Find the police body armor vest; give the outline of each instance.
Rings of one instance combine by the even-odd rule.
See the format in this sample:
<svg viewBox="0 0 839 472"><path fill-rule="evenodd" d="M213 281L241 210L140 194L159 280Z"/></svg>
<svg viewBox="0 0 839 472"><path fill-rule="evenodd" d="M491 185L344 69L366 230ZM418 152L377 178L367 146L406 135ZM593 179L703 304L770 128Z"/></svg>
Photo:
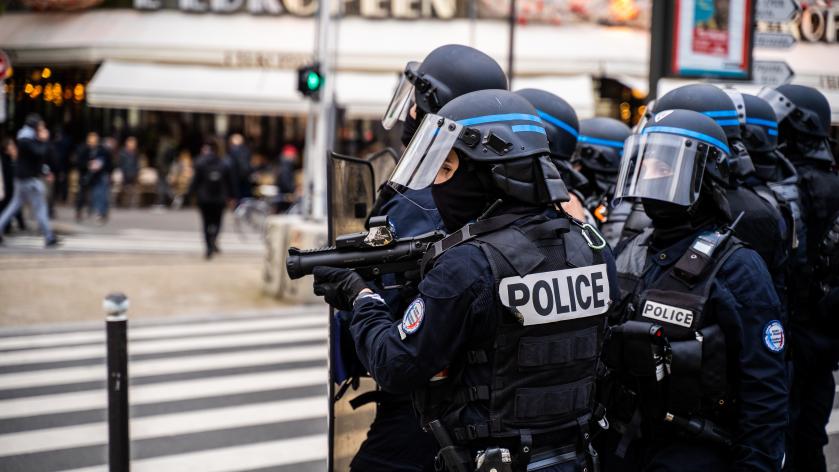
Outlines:
<svg viewBox="0 0 839 472"><path fill-rule="evenodd" d="M836 275L839 271L839 259L835 255L836 245L830 242L836 238L835 232L839 214L839 174L808 166L800 169L802 190L808 195L807 222L808 245L807 250L808 260L809 278L813 283L809 286L820 290L814 295L819 295L829 288L839 285L839 279Z"/></svg>
<svg viewBox="0 0 839 472"><path fill-rule="evenodd" d="M732 189L727 189L726 194L730 207L732 217L737 218L740 213L744 213L735 231L735 235L755 249L764 260L771 273L776 274L779 269L779 265L783 264L786 254L784 240L788 235L782 234L778 222L784 218L778 209L757 194L756 190L743 186Z"/></svg>
<svg viewBox="0 0 839 472"><path fill-rule="evenodd" d="M608 274L600 252L591 249L581 234L581 230L564 218L554 219L538 216L519 226L511 225L490 233L467 239L482 250L490 263L495 283L495 314L498 318L495 336L471 347L464 356L449 367L446 381L432 381L425 390L415 396L415 402L424 423L435 418L440 419L456 443L467 447L500 446L520 451L529 443L529 448L573 446L580 452L581 430L587 432L593 404L593 392L599 351L605 330L605 315L610 305ZM472 369L489 370L487 385L465 385L463 373ZM464 424L462 412L470 405L487 414L479 420Z"/></svg>
<svg viewBox="0 0 839 472"><path fill-rule="evenodd" d="M638 392L648 397L641 406L644 418L661 420L666 413L690 416L717 417L728 404L727 368L725 340L719 325L710 323L706 305L716 275L727 259L743 243L733 238L726 238L709 256L701 251L704 247L701 235L680 258L677 262L668 268L651 285L644 282L647 265L648 241L653 230L647 230L629 242L616 260L622 299L626 300L624 322L644 323L658 328L664 340L650 338L647 350L638 355L633 352L638 350L627 344L627 340L610 340L606 360L608 366L642 378L641 385L652 386L651 392ZM666 342L671 358L667 364L665 359L658 365L649 359L645 362L626 361L649 355L652 345ZM720 232L708 233L719 236Z"/></svg>

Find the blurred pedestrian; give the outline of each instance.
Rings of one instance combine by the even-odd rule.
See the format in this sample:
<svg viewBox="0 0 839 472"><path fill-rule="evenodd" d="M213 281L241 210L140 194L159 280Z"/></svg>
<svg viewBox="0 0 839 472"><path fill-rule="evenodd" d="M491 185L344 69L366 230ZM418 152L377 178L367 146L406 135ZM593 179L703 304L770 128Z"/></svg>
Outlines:
<svg viewBox="0 0 839 472"><path fill-rule="evenodd" d="M97 166L91 162L98 160L97 156L102 155L105 151L101 149L99 134L94 131L89 131L86 137L85 143L78 147L75 154L75 166L78 172L78 186L75 203L76 215L76 221L81 222L83 218L85 210L89 203L88 202L92 179L93 179L91 168Z"/></svg>
<svg viewBox="0 0 839 472"><path fill-rule="evenodd" d="M205 257L209 259L216 253L220 252L217 243L217 237L221 230L223 211L228 200L232 198L232 180L230 171L225 161L218 156L216 141L207 141L202 147L194 167L194 176L190 185L188 193L196 197L202 220L206 249Z"/></svg>
<svg viewBox="0 0 839 472"><path fill-rule="evenodd" d="M53 247L59 243L52 231L47 214L46 188L40 177L45 176L51 177L46 161L48 150L49 132L40 116L36 114L31 114L26 117L23 128L17 133L18 153L18 158L15 169L13 197L0 216L0 235L2 235L7 225L25 201L38 222L40 229L44 235L46 247Z"/></svg>
<svg viewBox="0 0 839 472"><path fill-rule="evenodd" d="M3 190L0 197L0 214L8 206L12 199L14 188L14 182L16 162L18 154L18 149L13 139L9 138L4 140L0 149L0 159L2 178L2 186ZM24 220L22 210L19 209L14 216L17 222L18 228L21 232L27 229ZM11 225L5 228L5 233L8 234L11 229Z"/></svg>
<svg viewBox="0 0 839 472"><path fill-rule="evenodd" d="M123 146L119 153L118 166L122 175L122 197L121 199L123 206L131 208L138 206L138 181L140 165L137 149L137 141L136 137L131 135L126 138Z"/></svg>
<svg viewBox="0 0 839 472"><path fill-rule="evenodd" d="M235 133L230 136L228 153L226 159L234 184L234 194L237 199L249 198L252 196L251 181L252 170L250 162L251 156L251 152L245 143L243 135L239 133Z"/></svg>
<svg viewBox="0 0 839 472"><path fill-rule="evenodd" d="M54 179L51 195L50 207L52 208L55 202L66 202L68 197L68 174L71 167L71 161L73 149L73 139L61 126L57 126L53 134L52 145L54 159L50 166Z"/></svg>
<svg viewBox="0 0 839 472"><path fill-rule="evenodd" d="M277 171L276 183L280 198L277 209L280 212L285 212L295 202L296 186L296 180L295 176L297 169L299 156L297 148L291 144L286 144L282 149L279 165Z"/></svg>

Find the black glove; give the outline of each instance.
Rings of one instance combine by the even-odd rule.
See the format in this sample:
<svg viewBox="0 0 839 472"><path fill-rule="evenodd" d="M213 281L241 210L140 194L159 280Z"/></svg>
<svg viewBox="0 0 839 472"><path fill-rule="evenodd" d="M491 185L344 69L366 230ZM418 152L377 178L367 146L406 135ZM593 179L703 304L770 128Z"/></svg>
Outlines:
<svg viewBox="0 0 839 472"><path fill-rule="evenodd" d="M352 310L352 305L357 296L363 289L368 288L366 283L361 276L352 270L322 266L313 268L314 282L313 286L315 295L323 296L327 303L338 309L347 311Z"/></svg>

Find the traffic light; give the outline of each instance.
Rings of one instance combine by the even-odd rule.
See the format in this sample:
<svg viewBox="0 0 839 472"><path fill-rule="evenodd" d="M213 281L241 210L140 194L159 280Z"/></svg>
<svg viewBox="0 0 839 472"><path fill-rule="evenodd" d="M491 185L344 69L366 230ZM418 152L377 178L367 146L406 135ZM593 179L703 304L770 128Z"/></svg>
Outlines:
<svg viewBox="0 0 839 472"><path fill-rule="evenodd" d="M324 79L321 73L319 63L314 63L309 65L305 65L298 68L298 90L303 96L318 99L320 90L322 88Z"/></svg>

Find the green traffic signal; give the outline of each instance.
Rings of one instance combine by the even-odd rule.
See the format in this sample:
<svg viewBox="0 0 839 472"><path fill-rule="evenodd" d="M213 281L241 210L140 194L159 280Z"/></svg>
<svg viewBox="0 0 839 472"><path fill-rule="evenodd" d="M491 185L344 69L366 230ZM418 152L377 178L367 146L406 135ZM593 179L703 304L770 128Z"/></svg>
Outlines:
<svg viewBox="0 0 839 472"><path fill-rule="evenodd" d="M307 86L310 91L315 91L319 89L322 83L322 79L318 73L314 71L309 71L307 75L306 82Z"/></svg>

